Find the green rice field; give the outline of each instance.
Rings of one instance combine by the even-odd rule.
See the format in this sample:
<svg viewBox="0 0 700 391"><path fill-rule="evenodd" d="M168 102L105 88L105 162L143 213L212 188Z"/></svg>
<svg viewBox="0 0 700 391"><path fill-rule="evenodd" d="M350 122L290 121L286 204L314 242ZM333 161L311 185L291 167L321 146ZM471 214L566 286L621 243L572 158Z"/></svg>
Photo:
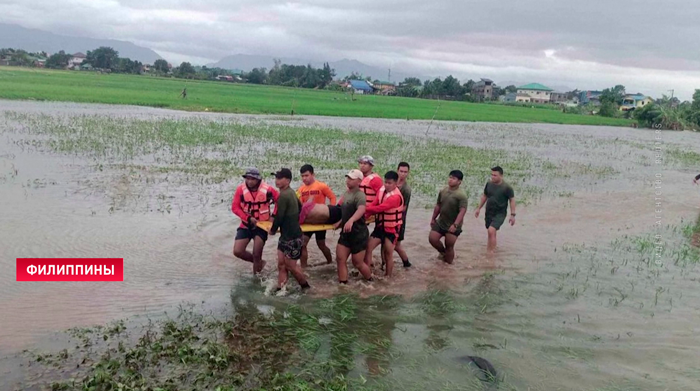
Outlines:
<svg viewBox="0 0 700 391"><path fill-rule="evenodd" d="M518 107L396 97L355 95L354 99L347 93L318 90L206 81L197 81L146 76L0 67L0 99L80 102L146 106L191 111L262 114L290 114L305 115L384 118L452 120L459 121L544 123L595 125L628 126L633 122L623 119L563 113L557 110L532 107ZM181 99L180 92L187 87L187 99Z"/></svg>

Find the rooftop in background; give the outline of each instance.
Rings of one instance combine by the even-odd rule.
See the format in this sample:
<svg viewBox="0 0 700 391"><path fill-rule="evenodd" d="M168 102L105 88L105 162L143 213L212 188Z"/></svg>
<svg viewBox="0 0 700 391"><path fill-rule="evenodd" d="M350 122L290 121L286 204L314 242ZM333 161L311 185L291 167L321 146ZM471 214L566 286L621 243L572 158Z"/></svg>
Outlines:
<svg viewBox="0 0 700 391"><path fill-rule="evenodd" d="M517 87L519 89L527 90L548 91L554 91L554 90L539 83L532 83Z"/></svg>
<svg viewBox="0 0 700 391"><path fill-rule="evenodd" d="M363 80L350 80L349 82L354 89L357 90L371 91L373 89L372 88L367 81Z"/></svg>

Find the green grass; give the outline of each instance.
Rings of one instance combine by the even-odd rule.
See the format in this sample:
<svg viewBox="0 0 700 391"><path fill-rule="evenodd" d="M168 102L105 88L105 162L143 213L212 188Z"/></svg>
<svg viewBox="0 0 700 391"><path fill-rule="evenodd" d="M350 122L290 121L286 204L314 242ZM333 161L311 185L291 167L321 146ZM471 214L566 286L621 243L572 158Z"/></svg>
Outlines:
<svg viewBox="0 0 700 391"><path fill-rule="evenodd" d="M413 119L431 119L434 114L436 120L542 123L627 126L631 124L629 120L561 113L557 110L468 103L379 96L356 96L353 102L348 94L338 92L204 81L193 81L132 75L104 74L86 72L41 70L5 67L0 67L0 98L7 99L60 101L138 105L192 111L203 111L262 114L290 114L293 106L296 115L313 115ZM178 97L183 87L187 87L188 96L186 100Z"/></svg>

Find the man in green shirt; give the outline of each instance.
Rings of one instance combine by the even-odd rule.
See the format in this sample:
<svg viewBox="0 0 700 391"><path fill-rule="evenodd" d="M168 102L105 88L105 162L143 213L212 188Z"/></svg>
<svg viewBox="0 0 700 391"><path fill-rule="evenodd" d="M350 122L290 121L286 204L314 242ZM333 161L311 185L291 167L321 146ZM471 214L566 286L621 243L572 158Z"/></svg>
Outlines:
<svg viewBox="0 0 700 391"><path fill-rule="evenodd" d="M398 242L394 249L399 255L405 268L407 268L411 266L407 255L401 244L404 239L406 224L406 218L411 196L411 188L406 181L410 171L410 165L406 162L400 162L398 166L399 181L398 181L397 185L404 199L404 203L403 222L401 226L398 238Z"/></svg>
<svg viewBox="0 0 700 391"><path fill-rule="evenodd" d="M288 279L288 271L292 274L303 289L311 288L308 283L297 262L301 257L303 242L303 236L299 221L299 213L301 208L301 204L294 190L290 189L290 183L292 179L291 169L283 168L275 173L274 172L276 186L279 190L279 194L276 208L276 212L270 232L271 237L275 235L278 229L281 229L281 235L279 240L277 249L278 261L278 290L282 288L286 283Z"/></svg>
<svg viewBox="0 0 700 391"><path fill-rule="evenodd" d="M369 238L369 231L365 222L364 216L366 209L366 200L364 192L359 187L365 175L359 170L352 170L346 176L347 191L341 198L339 202L342 212L342 220L334 224L335 229L342 229L336 248L336 257L339 283L347 284L348 276L347 259L351 255L353 264L367 281L372 281L372 276L370 268L364 261L366 249Z"/></svg>
<svg viewBox="0 0 700 391"><path fill-rule="evenodd" d="M447 187L440 191L433 213L431 220L431 231L429 235L429 242L440 254L440 258L448 264L452 264L455 256L454 248L457 238L461 233L463 220L467 210L467 205L468 199L466 195L460 188L463 178L463 173L457 169L450 172ZM444 246L441 241L441 237L445 237L445 241Z"/></svg>
<svg viewBox="0 0 700 391"><path fill-rule="evenodd" d="M500 166L492 167L491 180L486 185L484 189L479 206L475 212L475 217L478 218L480 210L486 202L485 222L485 226L488 232L487 252L492 253L495 251L497 240L497 232L505 220L509 202L511 211L509 222L512 227L515 223L515 203L514 192L511 186L506 183L503 179L503 170Z"/></svg>

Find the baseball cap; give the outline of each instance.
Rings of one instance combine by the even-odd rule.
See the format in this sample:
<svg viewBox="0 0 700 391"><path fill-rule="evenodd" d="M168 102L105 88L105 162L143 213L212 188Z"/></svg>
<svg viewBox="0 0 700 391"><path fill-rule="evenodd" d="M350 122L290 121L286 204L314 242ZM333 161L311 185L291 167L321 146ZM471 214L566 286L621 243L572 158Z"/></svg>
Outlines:
<svg viewBox="0 0 700 391"><path fill-rule="evenodd" d="M292 180L292 173L290 169L286 168L281 168L279 171L269 174L275 176L275 178L279 179L286 178Z"/></svg>
<svg viewBox="0 0 700 391"><path fill-rule="evenodd" d="M258 169L253 167L249 168L248 168L243 176L243 178L247 178L248 177L260 180L262 180L262 177Z"/></svg>
<svg viewBox="0 0 700 391"><path fill-rule="evenodd" d="M358 169L354 169L352 170L345 176L351 179L355 179L362 180L364 177L363 173L359 170Z"/></svg>
<svg viewBox="0 0 700 391"><path fill-rule="evenodd" d="M374 166L374 160L372 156L368 155L365 155L358 159L358 163L362 163L365 162L373 166Z"/></svg>

